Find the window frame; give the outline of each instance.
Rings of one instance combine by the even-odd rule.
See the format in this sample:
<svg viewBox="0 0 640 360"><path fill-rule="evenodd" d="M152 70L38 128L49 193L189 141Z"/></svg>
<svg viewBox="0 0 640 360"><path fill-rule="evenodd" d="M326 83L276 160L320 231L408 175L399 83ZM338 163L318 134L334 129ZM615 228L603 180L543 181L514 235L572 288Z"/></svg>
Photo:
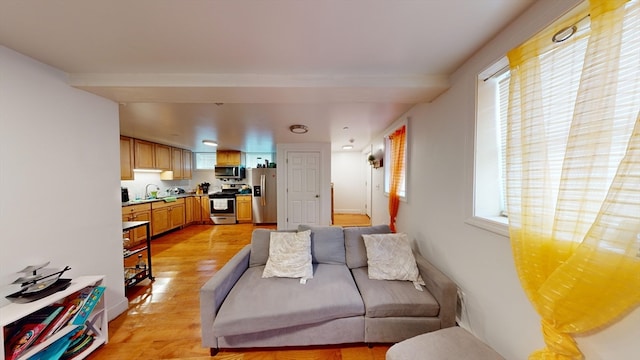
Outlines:
<svg viewBox="0 0 640 360"><path fill-rule="evenodd" d="M217 157L217 153L215 152L194 152L193 155L193 170L196 171L207 171L214 170L215 168L216 161ZM210 167L199 167L200 162L200 158L204 156L208 158L207 160L211 160L212 157L213 161L213 165Z"/></svg>
<svg viewBox="0 0 640 360"><path fill-rule="evenodd" d="M383 142L384 161L383 192L387 198L390 194L390 180L392 164L390 151L391 151L389 136L393 134L397 130L403 126L405 126L406 133L405 142L405 148L404 153L405 157L404 162L405 166L403 170L403 178L404 182L402 186L399 187L399 190L404 190L404 193L399 194L400 201L407 202L408 192L409 145L408 147L410 138L409 133L409 125L407 120L405 119L397 123L384 133Z"/></svg>
<svg viewBox="0 0 640 360"><path fill-rule="evenodd" d="M474 143L473 191L471 216L464 221L466 223L506 237L509 237L508 219L505 215L501 198L501 183L494 180L500 178L500 147L498 142L499 130L499 121L500 111L498 82L501 76L509 71L508 60L505 55L477 75L476 86L476 111Z"/></svg>

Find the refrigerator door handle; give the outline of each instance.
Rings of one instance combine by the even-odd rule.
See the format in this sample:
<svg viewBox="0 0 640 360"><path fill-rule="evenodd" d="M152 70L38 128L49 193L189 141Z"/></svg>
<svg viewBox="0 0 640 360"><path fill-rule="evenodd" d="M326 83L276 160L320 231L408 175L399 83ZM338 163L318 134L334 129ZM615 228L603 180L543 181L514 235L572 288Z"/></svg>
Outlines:
<svg viewBox="0 0 640 360"><path fill-rule="evenodd" d="M260 185L262 190L261 199L261 206L266 206L266 175L264 174L262 174L260 180Z"/></svg>

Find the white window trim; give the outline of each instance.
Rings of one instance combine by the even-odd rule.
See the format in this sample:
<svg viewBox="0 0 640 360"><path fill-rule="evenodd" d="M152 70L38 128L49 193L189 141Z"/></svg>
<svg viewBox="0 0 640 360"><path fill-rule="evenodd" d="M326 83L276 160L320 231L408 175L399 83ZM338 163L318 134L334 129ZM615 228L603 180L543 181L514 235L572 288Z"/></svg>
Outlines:
<svg viewBox="0 0 640 360"><path fill-rule="evenodd" d="M478 203L485 200L482 195L487 195L487 184L479 184L480 179L479 172L481 168L478 165L479 158L483 156L482 149L478 149L479 144L482 145L482 138L480 143L478 139L486 129L481 128L483 121L488 121L487 117L495 116L499 109L497 103L493 108L487 101L481 105L481 92L486 80L496 75L504 72L505 67L508 67L508 61L505 56L490 66L478 75L476 90L476 115L474 141L474 164L472 185L473 199L472 203L471 216L466 219L465 223L508 238L509 237L508 220L505 216L500 216L499 205L499 196L490 192L488 196L496 199L496 203L488 206L479 207ZM496 179L492 175L488 178ZM495 183L495 179L489 181ZM496 167L495 171L500 170Z"/></svg>
<svg viewBox="0 0 640 360"><path fill-rule="evenodd" d="M465 223L491 232L509 238L508 219L505 217L487 217L473 216L465 220Z"/></svg>

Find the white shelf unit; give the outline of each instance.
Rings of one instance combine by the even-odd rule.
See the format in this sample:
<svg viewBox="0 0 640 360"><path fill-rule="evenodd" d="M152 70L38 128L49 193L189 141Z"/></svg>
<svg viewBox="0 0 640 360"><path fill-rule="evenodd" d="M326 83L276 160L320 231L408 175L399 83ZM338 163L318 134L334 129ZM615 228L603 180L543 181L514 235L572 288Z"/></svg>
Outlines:
<svg viewBox="0 0 640 360"><path fill-rule="evenodd" d="M83 276L72 280L69 286L65 289L38 300L28 303L11 303L0 308L0 325L2 328L0 332L0 340L2 340L3 348L0 354L0 360L5 360L5 350L4 327L29 315L47 306L51 305L64 299L78 291L88 287L102 285L104 280L104 276L100 275L95 276ZM108 342L108 322L105 304L105 295L102 296L87 320L86 324L90 327L95 336L93 343L81 353L77 355L74 359L83 359L100 346ZM57 340L77 327L73 324L64 328L43 342L28 349L18 357L18 360L27 359L53 343Z"/></svg>

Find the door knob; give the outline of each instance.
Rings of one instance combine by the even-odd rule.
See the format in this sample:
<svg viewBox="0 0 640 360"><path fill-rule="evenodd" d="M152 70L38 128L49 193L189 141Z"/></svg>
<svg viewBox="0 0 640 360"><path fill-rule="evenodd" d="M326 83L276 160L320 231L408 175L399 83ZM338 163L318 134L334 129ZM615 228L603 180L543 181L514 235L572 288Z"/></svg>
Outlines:
<svg viewBox="0 0 640 360"><path fill-rule="evenodd" d="M317 198L319 198L319 195L317 194L314 196Z"/></svg>

